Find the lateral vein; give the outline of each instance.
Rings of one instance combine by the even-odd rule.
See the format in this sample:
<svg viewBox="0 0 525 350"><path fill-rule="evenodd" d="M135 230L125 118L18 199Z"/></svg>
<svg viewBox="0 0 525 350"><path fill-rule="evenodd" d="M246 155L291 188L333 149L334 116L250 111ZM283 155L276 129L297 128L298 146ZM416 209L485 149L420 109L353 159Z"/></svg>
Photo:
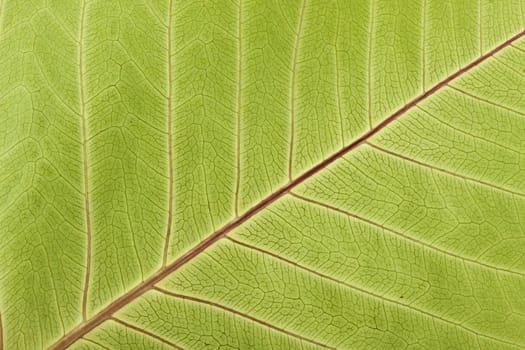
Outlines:
<svg viewBox="0 0 525 350"><path fill-rule="evenodd" d="M289 194L294 197L305 202L324 208L331 211L339 213L378 228L416 244L426 248L465 262L475 265L481 266L485 268L519 276L520 277L525 277L525 273L518 271L511 270L492 265L470 258L464 257L433 245L416 238L412 237L376 222L361 216L333 206L323 202L291 192Z"/></svg>
<svg viewBox="0 0 525 350"><path fill-rule="evenodd" d="M160 287L154 285L153 289L162 294L175 298L192 301L193 302L207 305L211 307L217 308L249 320L264 326L273 330L306 342L329 349L336 349L328 345L303 336L299 334L292 332L272 324L245 313L239 311L229 307L207 300L191 296L175 293Z"/></svg>
<svg viewBox="0 0 525 350"><path fill-rule="evenodd" d="M240 188L241 166L241 138L240 134L241 126L241 119L242 87L242 15L242 0L239 0L238 25L238 44L237 89L236 127L236 169L235 206L235 214L237 218L239 215L239 196Z"/></svg>
<svg viewBox="0 0 525 350"><path fill-rule="evenodd" d="M360 287L356 286L315 270L296 262L280 256L279 255L253 245L240 241L229 236L225 237L235 244L271 257L284 263L317 276L321 278L338 284L342 286L373 298L381 300L390 304L394 304L407 309L417 312L426 316L454 326L462 329L469 333L501 343L516 346L520 346L520 345L500 339L496 337L478 332L458 322L448 319L407 303L404 303L388 297L381 295Z"/></svg>
<svg viewBox="0 0 525 350"><path fill-rule="evenodd" d="M168 8L167 44L167 82L168 86L167 91L168 91L167 106L167 134L168 156L168 216L163 255L162 260L162 268L166 266L168 257L173 218L173 200L174 184L173 186L174 178L173 162L172 125L172 97L173 93L172 84L172 65L171 61L172 51L172 22L173 0L170 0Z"/></svg>
<svg viewBox="0 0 525 350"><path fill-rule="evenodd" d="M175 349L182 350L183 350L183 348L168 340L148 331L143 328L136 326L121 319L115 317L111 317L111 320L121 325L134 331L148 336L171 347Z"/></svg>
<svg viewBox="0 0 525 350"><path fill-rule="evenodd" d="M301 36L304 14L305 9L307 0L303 0L302 2L297 28L295 35L294 48L292 62L292 69L290 83L290 140L289 153L288 174L290 183L293 179L293 175L292 171L293 167L294 138L295 130L295 113L296 85L297 69L297 65Z"/></svg>
<svg viewBox="0 0 525 350"><path fill-rule="evenodd" d="M502 109L525 117L525 113L516 109L514 109L498 103L494 101L489 100L473 94L462 89L449 84L448 87L457 92L466 96L470 97L471 99L479 101L486 104L491 105L500 109Z"/></svg>
<svg viewBox="0 0 525 350"><path fill-rule="evenodd" d="M372 115L372 57L373 35L374 26L375 4L375 0L371 0L370 3L369 15L368 40L367 63L367 88L368 118L369 130L373 130Z"/></svg>
<svg viewBox="0 0 525 350"><path fill-rule="evenodd" d="M80 98L80 111L82 135L82 153L83 171L84 193L85 218L87 234L86 270L85 275L82 302L82 317L83 321L87 321L87 305L90 280L91 267L92 241L92 233L90 207L88 165L88 153L87 144L88 140L87 131L87 119L85 95L84 70L84 34L85 24L86 4L87 0L82 0L79 42L79 76Z"/></svg>
<svg viewBox="0 0 525 350"><path fill-rule="evenodd" d="M378 151L408 162L416 164L423 167L455 177L460 178L464 180L469 182L473 182L481 185L485 187L489 187L494 189L521 197L525 197L525 193L520 192L511 190L504 187L481 180L476 179L471 177L460 174L426 163L395 152L391 151L380 146L370 142L365 143L372 148L376 149Z"/></svg>

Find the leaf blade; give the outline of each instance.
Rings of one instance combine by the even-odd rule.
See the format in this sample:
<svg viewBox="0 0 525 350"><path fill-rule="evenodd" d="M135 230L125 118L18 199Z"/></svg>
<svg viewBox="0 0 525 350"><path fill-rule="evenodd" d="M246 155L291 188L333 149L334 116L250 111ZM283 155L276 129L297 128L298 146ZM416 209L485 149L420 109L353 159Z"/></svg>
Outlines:
<svg viewBox="0 0 525 350"><path fill-rule="evenodd" d="M209 236L185 254L130 291L99 313L85 325L69 334L53 345L50 349L63 349L88 332L109 318L112 314L126 305L131 301L140 296L172 273L180 268L221 239L225 234L238 227L263 209L277 200L290 191L353 150L365 141L376 134L416 105L461 75L510 45L513 42L525 36L525 31L517 34L494 49L448 77L426 92L419 96L384 120L373 129L354 142L337 152L298 177L287 185L281 188L247 211L242 215Z"/></svg>
<svg viewBox="0 0 525 350"><path fill-rule="evenodd" d="M416 183L401 190L393 179L382 220L402 228L405 235L421 234L428 220L416 221L422 210L433 210L435 221L447 217L435 208L428 208L416 190L421 179L429 185L421 190L432 205L452 202L463 220L461 224L473 247L436 240L439 253L451 252L468 265L479 258L483 275L475 273L477 283L495 284L491 269L497 271L501 287L492 299L475 289L483 307L499 305L498 310L485 310L468 321L468 326L482 334L512 341L520 331L520 302L508 300L514 289L521 290L520 280L507 276L522 271L519 251L519 197L525 181L518 170L522 161L520 75L522 42L516 42L490 60L469 68L474 74L464 74L448 88L443 85L419 102L404 101L415 91L475 57L474 19L457 26L456 14L477 10L475 1L438 8L435 1L412 4L415 12L424 14L422 29L404 13L392 16L396 9L380 1L371 7L334 1L327 6L305 1L301 48L292 59L293 18L301 17L301 3L279 4L179 4L174 12L165 0L130 4L90 1L86 17L86 96L82 97L82 65L75 64L84 45L75 39L82 30L82 2L36 1L33 8L7 0L1 6L1 62L12 70L0 76L0 86L10 92L0 97L0 112L7 116L0 124L0 157L4 163L0 173L1 227L0 259L12 262L1 273L0 303L9 347L42 348L90 315L101 322L86 338L111 322L107 316L116 306L124 311L134 307L131 301L146 292L141 279L151 286L171 260L178 276L218 250L213 247L226 232L236 235L273 209L288 202L287 191L293 188L337 204L338 211L357 209L341 200L339 191L327 188L333 181L324 169L344 177L349 173L345 163L359 163L365 154ZM508 38L520 25L520 4L512 1L499 4L480 2L479 51ZM373 113L378 122L386 122L379 132L364 133L359 126L366 118L366 101L384 111L408 103L401 119L395 123ZM440 19L449 20L454 29L442 37L459 36L458 44L443 56L424 55L434 47L431 28L440 27ZM89 230L94 232L93 271L88 298L81 289L89 247ZM376 149L355 142L350 155L330 160L346 133L351 141L363 136ZM294 143L297 150L288 156L288 102L297 103ZM392 28L395 35L392 60L371 70L370 66L387 57L389 48L377 45ZM422 44L422 54L412 44L405 53L397 35L411 25L419 34L401 36ZM443 149L452 146L453 156L443 159L426 151L414 140ZM494 329L485 321L491 311L498 324L510 322L508 334ZM294 66L297 89L289 96L290 79L282 79L287 68ZM116 346L99 337L77 344L81 347ZM369 182L347 183L355 192L342 191L351 199L358 190L369 191ZM286 185L286 169L290 166L306 176ZM474 204L474 209L449 200L451 189ZM389 211L392 198L402 198L401 215ZM383 101L370 98L380 90L389 96L407 96ZM90 213L88 201L93 203L93 229L81 218ZM511 233L500 233L480 221L483 217ZM366 97L366 74L378 84ZM311 257L306 266L314 276L319 264ZM258 117L274 110L283 111L261 123ZM109 333L126 342L128 334L119 329ZM478 346L497 346L492 340L478 337ZM175 222L173 243L166 244L171 222ZM331 120L316 130L317 114ZM422 81L398 79L408 73L422 77ZM399 89L385 89L381 81L390 81ZM490 246L490 234L505 239ZM375 182L384 182L386 177L377 169ZM369 67L359 59L369 50ZM86 105L86 113L76 113L76 104ZM366 35L367 25L383 29ZM173 87L178 105L170 109ZM372 191L374 207L383 198ZM519 310L501 319L509 306ZM87 117L88 130L82 131L82 115ZM291 251L286 259L303 263ZM354 121L345 127L347 109ZM422 308L437 312L429 300ZM253 29L264 23L268 33ZM336 329L311 339L329 337ZM437 70L424 71L427 61ZM299 228L314 217L295 223ZM381 70L399 65L401 71ZM401 345L395 336L384 338ZM174 66L170 68L173 44ZM170 41L171 25L176 34ZM334 245L333 237L327 237L328 244ZM461 114L453 111L461 103ZM132 332L136 342L143 338ZM174 128L169 127L172 112ZM322 177L327 183L315 184Z"/></svg>

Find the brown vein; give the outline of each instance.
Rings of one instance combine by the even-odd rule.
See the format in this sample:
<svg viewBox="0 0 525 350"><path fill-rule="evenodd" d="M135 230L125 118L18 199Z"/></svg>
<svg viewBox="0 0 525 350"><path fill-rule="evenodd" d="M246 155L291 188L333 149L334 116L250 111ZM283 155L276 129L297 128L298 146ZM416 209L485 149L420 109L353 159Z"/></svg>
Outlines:
<svg viewBox="0 0 525 350"><path fill-rule="evenodd" d="M295 113L296 85L297 65L300 41L301 34L305 8L306 2L308 0L303 0L298 21L298 24L295 36L294 48L292 62L292 70L290 82L290 136L289 157L288 172L289 180L290 182L294 179L292 177L294 140L295 128Z"/></svg>
<svg viewBox="0 0 525 350"><path fill-rule="evenodd" d="M372 85L372 56L373 34L374 25L375 9L375 0L371 0L370 5L369 17L368 40L367 73L368 111L368 115L369 129L372 130Z"/></svg>
<svg viewBox="0 0 525 350"><path fill-rule="evenodd" d="M483 20L482 13L482 0L479 0L478 4L479 10L478 9L479 25L479 43L480 55L484 54L483 53L483 40L482 21Z"/></svg>
<svg viewBox="0 0 525 350"><path fill-rule="evenodd" d="M191 296L175 293L157 286L155 286L152 288L158 292L168 296L180 299L188 300L194 302L207 305L236 315L249 320L283 334L293 337L299 340L307 342L324 348L331 349L336 349L332 347L301 335L287 330L264 321L247 314L226 306L210 301Z"/></svg>
<svg viewBox="0 0 525 350"><path fill-rule="evenodd" d="M523 49L515 45L512 44L509 46L517 50L518 51L523 52L521 53L525 53L525 49ZM524 18L525 20L525 15Z"/></svg>
<svg viewBox="0 0 525 350"><path fill-rule="evenodd" d="M519 115L525 116L525 113L520 111L495 102L475 95L464 90L449 84L448 87L454 90L459 93L469 97L472 99L500 108Z"/></svg>
<svg viewBox="0 0 525 350"><path fill-rule="evenodd" d="M427 6L427 0L423 0L422 9L422 36L421 40L422 54L422 92L424 92L426 87L426 52L425 48L426 30L427 26L426 22Z"/></svg>
<svg viewBox="0 0 525 350"><path fill-rule="evenodd" d="M168 340L148 331L140 327L134 325L115 317L112 317L109 319L121 325L134 331L150 337L158 341L171 347L176 349L183 350L183 348Z"/></svg>
<svg viewBox="0 0 525 350"><path fill-rule="evenodd" d="M96 346L97 347L108 350L112 350L106 346L103 345L96 341L95 340L84 337L82 337L82 341L83 340Z"/></svg>
<svg viewBox="0 0 525 350"><path fill-rule="evenodd" d="M385 119L374 128L370 130L354 141L331 155L285 185L269 195L238 217L211 234L177 259L159 270L147 279L140 283L104 308L91 318L67 333L49 348L54 350L66 348L78 339L111 317L111 315L150 289L157 283L190 261L216 242L229 232L247 221L256 214L300 184L327 167L379 132L416 105L442 88L450 82L484 61L525 35L525 30L510 38L498 46L446 78L409 102L404 106Z"/></svg>
<svg viewBox="0 0 525 350"><path fill-rule="evenodd" d="M173 161L172 129L172 95L173 91L172 86L172 65L171 61L172 53L172 22L173 0L170 0L168 7L167 41L167 80L168 85L167 112L167 135L168 143L168 189L168 214L167 225L162 262L162 266L165 267L167 263L173 219L173 184L174 180Z"/></svg>
<svg viewBox="0 0 525 350"><path fill-rule="evenodd" d="M478 184L511 194L523 197L525 197L525 194L502 187L494 184L473 178L463 175L429 164L420 161L398 153L391 151L373 143L366 141L367 145L381 152L406 161L416 164L420 166L459 178L469 182L473 182Z"/></svg>
<svg viewBox="0 0 525 350"><path fill-rule="evenodd" d="M236 115L237 113L236 128L236 174L235 197L235 214L237 218L239 215L239 199L240 185L241 167L240 163L241 139L240 135L241 125L241 113L242 91L242 0L240 0L238 6L239 6L238 19L238 52L237 83L237 108Z"/></svg>
<svg viewBox="0 0 525 350"><path fill-rule="evenodd" d="M340 19L338 13L336 23L336 31L334 48L335 58L335 66L336 88L336 93L337 107L339 118L341 138L341 147L344 147L345 143L344 130L341 101L340 74L340 67L338 51L338 43L337 45L339 30L339 25Z"/></svg>
<svg viewBox="0 0 525 350"><path fill-rule="evenodd" d="M98 342L88 338L84 337L81 339L103 349L110 350L109 348L99 343Z"/></svg>
<svg viewBox="0 0 525 350"><path fill-rule="evenodd" d="M483 334L465 326L458 322L453 321L407 303L404 303L373 292L363 288L356 286L333 277L317 271L271 252L263 249L235 239L228 236L225 237L235 244L257 252L261 254L269 256L284 263L317 276L321 278L341 285L347 288L377 299L406 308L425 315L434 319L438 319L444 323L450 324L477 336L486 338L498 342L515 346L520 346L520 345L488 335Z"/></svg>
<svg viewBox="0 0 525 350"><path fill-rule="evenodd" d="M520 277L525 277L525 273L507 269L481 262L470 258L464 257L433 245L403 233L361 216L347 211L317 200L294 193L289 192L290 195L305 202L336 212L363 222L399 237L429 249L465 262L480 266L485 268L519 276Z"/></svg>
<svg viewBox="0 0 525 350"><path fill-rule="evenodd" d="M490 139L470 132L466 130L460 128L438 116L430 112L426 109L418 105L416 108L429 117L435 120L449 129L451 129L457 132L471 137L474 139L481 140L494 146L500 147L514 153L520 154L521 152L511 147Z"/></svg>
<svg viewBox="0 0 525 350"><path fill-rule="evenodd" d="M79 45L79 68L80 102L80 109L82 136L82 153L83 171L85 218L87 234L86 270L85 275L82 302L82 320L87 321L87 304L91 270L92 240L92 233L90 213L90 200L89 195L88 172L87 128L87 122L84 79L84 46L83 48L85 22L86 2L88 0L83 0L82 2L80 26Z"/></svg>

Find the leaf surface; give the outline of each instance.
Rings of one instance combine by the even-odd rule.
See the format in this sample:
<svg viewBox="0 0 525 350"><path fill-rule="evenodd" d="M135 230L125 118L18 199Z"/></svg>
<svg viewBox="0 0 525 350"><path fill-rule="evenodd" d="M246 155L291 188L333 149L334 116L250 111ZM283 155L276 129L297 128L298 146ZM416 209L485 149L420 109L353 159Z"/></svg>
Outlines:
<svg viewBox="0 0 525 350"><path fill-rule="evenodd" d="M232 1L2 0L0 4L0 110L0 345L1 349L317 349L525 349L525 146L525 5L520 1L398 1Z"/></svg>

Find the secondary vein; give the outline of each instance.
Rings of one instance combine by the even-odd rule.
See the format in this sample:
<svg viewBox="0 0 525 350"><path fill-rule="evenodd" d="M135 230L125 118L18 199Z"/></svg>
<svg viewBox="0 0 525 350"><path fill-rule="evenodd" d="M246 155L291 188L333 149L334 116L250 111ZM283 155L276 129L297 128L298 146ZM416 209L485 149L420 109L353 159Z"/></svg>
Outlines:
<svg viewBox="0 0 525 350"><path fill-rule="evenodd" d="M386 303L393 304L424 315L431 318L435 319L461 329L476 336L486 338L501 343L516 346L520 346L520 345L489 335L477 332L473 329L466 326L461 323L444 317L408 303L402 302L393 298L384 295L378 294L364 288L357 286L315 270L299 263L269 251L236 239L227 236L225 237L234 244L270 257L293 267L307 272L325 280L338 284L344 287L357 292L382 301Z"/></svg>
<svg viewBox="0 0 525 350"><path fill-rule="evenodd" d="M177 349L182 350L183 348L170 341L151 332L150 332L143 328L136 326L121 319L112 316L111 320L121 325L134 331L145 335L156 340L165 344L175 349Z"/></svg>
<svg viewBox="0 0 525 350"><path fill-rule="evenodd" d="M237 218L239 215L239 198L240 186L241 166L240 162L241 140L240 132L241 128L241 113L242 91L242 0L239 1L238 24L238 51L237 82L237 91L236 130L236 176L235 199L235 214Z"/></svg>
<svg viewBox="0 0 525 350"><path fill-rule="evenodd" d="M373 129L372 116L372 58L373 34L374 27L375 5L375 0L372 0L370 3L369 19L368 38L367 66L367 87L368 117L369 129L371 130Z"/></svg>
<svg viewBox="0 0 525 350"><path fill-rule="evenodd" d="M295 36L294 48L292 62L292 70L290 82L290 135L289 158L288 175L291 183L293 176L292 172L293 164L294 138L295 130L295 112L296 87L297 65L300 42L305 8L306 4L306 0L303 0L298 21L298 24Z"/></svg>
<svg viewBox="0 0 525 350"><path fill-rule="evenodd" d="M525 273L500 267L479 261L475 259L461 256L445 249L440 248L431 244L386 226L364 217L333 206L323 202L307 197L291 192L290 195L298 199L316 206L324 208L330 211L336 212L382 230L387 233L404 239L413 243L431 250L453 258L462 261L489 269L514 275L521 277L525 277Z"/></svg>
<svg viewBox="0 0 525 350"><path fill-rule="evenodd" d="M366 141L367 145L381 152L408 162L413 163L426 168L439 172L446 174L453 177L460 178L468 182L474 183L514 195L522 197L525 197L525 193L518 192L486 181L481 180L458 173L436 166L424 162L387 149L376 144Z"/></svg>
<svg viewBox="0 0 525 350"><path fill-rule="evenodd" d="M85 275L82 302L82 318L85 322L87 318L87 304L91 269L92 231L90 213L90 205L88 173L88 153L87 144L88 140L87 131L87 118L85 96L84 69L84 31L85 25L86 3L87 0L83 0L81 10L79 45L79 77L80 99L80 112L81 122L82 144L83 179L84 184L84 196L85 218L87 234L86 270Z"/></svg>
<svg viewBox="0 0 525 350"><path fill-rule="evenodd" d="M170 297L186 300L202 304L225 311L243 318L254 322L264 326L275 331L279 332L297 339L303 341L319 346L323 348L332 349L336 349L328 345L314 340L293 332L287 330L250 315L221 304L212 301L199 298L187 295L175 293L160 287L154 285L153 289L160 293Z"/></svg>
<svg viewBox="0 0 525 350"><path fill-rule="evenodd" d="M168 86L167 91L168 91L167 104L167 134L168 156L168 215L162 263L162 267L166 267L170 243L170 238L172 229L173 215L173 190L174 192L173 184L174 180L173 161L172 128L172 97L173 93L172 82L172 66L171 62L172 50L172 22L173 0L170 0L168 8L167 41L167 82Z"/></svg>

